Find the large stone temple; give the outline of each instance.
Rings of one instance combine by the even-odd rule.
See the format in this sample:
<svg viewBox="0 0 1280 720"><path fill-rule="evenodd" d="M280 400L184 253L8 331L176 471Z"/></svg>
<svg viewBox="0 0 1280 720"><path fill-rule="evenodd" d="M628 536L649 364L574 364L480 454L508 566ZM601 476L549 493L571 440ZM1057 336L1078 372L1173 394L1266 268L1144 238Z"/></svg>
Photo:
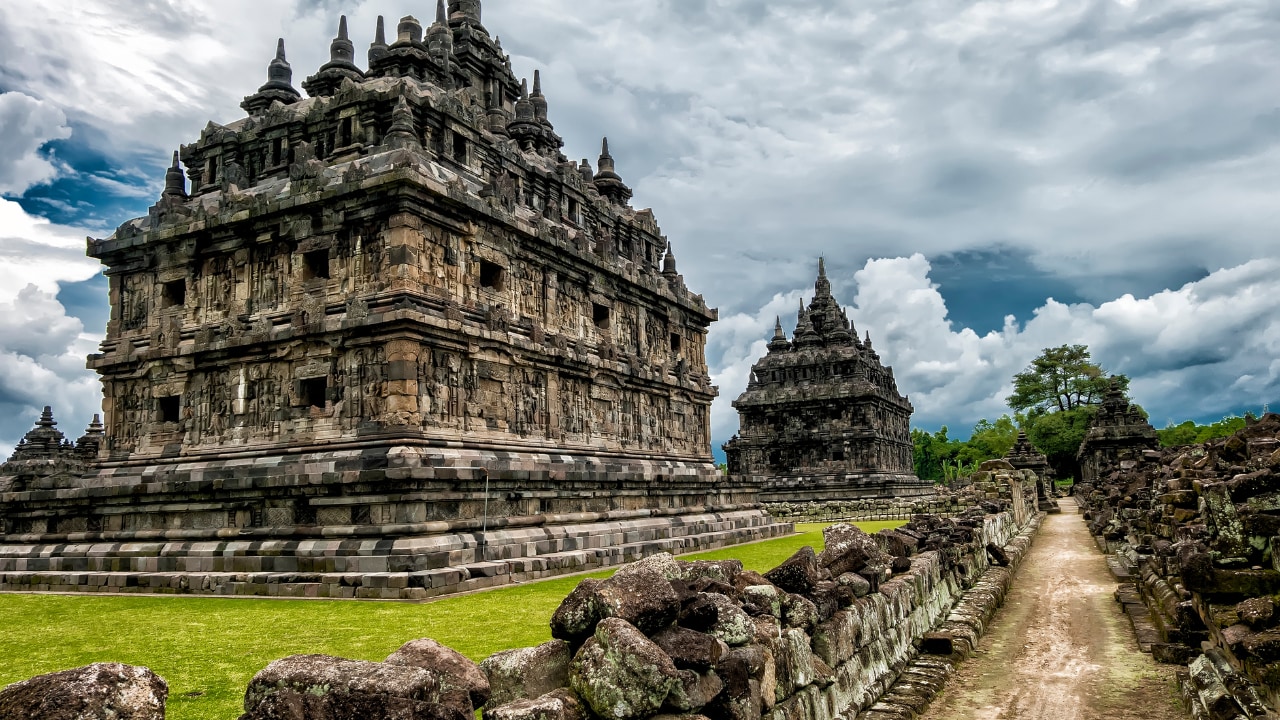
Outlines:
<svg viewBox="0 0 1280 720"><path fill-rule="evenodd" d="M761 499L767 501L817 501L872 497L893 497L930 494L932 485L915 477L909 423L913 409L907 398L899 394L891 367L883 365L868 335L863 341L832 294L824 263L820 260L815 296L808 306L801 305L793 338L788 341L779 319L767 354L753 366L746 391L732 404L739 412L740 432L725 445L730 474L765 478Z"/></svg>
<svg viewBox="0 0 1280 720"><path fill-rule="evenodd" d="M426 27L406 16L388 37L381 18L361 69L343 17L328 62L296 88L282 38L267 69L267 82L240 105L248 116L226 124L212 123L174 155L162 195L148 213L87 246L109 277L111 316L101 351L88 359L104 383L104 424L84 471L0 472L4 542L0 547L0 588L117 589L140 586L210 592L405 597L620 562L657 549L689 550L766 537L786 530L759 511L753 486L717 475L710 452L709 409L714 395L703 351L715 310L687 288L651 210L636 210L606 141L595 164L565 158L538 72L530 83L517 78L501 45L482 24L480 0L454 0ZM375 578L352 587L344 572ZM56 571L99 573L50 580Z"/></svg>

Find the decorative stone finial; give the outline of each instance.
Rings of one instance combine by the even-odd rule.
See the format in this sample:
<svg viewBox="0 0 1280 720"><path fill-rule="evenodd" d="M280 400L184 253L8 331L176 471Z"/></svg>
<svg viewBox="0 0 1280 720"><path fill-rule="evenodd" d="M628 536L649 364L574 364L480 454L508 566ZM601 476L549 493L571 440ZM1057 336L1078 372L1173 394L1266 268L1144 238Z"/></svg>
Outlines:
<svg viewBox="0 0 1280 720"><path fill-rule="evenodd" d="M820 256L818 275L815 285L816 292L819 297L830 297L831 293L831 285L826 275L824 258Z"/></svg>
<svg viewBox="0 0 1280 720"><path fill-rule="evenodd" d="M464 23L469 24L478 28L482 28L481 17L482 13L481 0L450 0L449 5L450 16L451 22Z"/></svg>
<svg viewBox="0 0 1280 720"><path fill-rule="evenodd" d="M780 316L775 316L775 326L774 335L771 341L769 342L768 347L770 353L783 352L791 349L791 344L787 339L780 320Z"/></svg>
<svg viewBox="0 0 1280 720"><path fill-rule="evenodd" d="M368 53L368 62L371 67L379 60L386 56L388 47L386 42L384 17L379 15L377 19L375 38L371 44Z"/></svg>
<svg viewBox="0 0 1280 720"><path fill-rule="evenodd" d="M602 140L602 149L598 164L598 171L595 176L594 183L598 191L605 197L617 205L626 205L633 195L631 189L623 183L621 178L616 171L614 159L611 155L607 136Z"/></svg>
<svg viewBox="0 0 1280 720"><path fill-rule="evenodd" d="M583 158L579 166L579 172L584 182L588 183L592 183L594 179L594 173L588 158Z"/></svg>
<svg viewBox="0 0 1280 720"><path fill-rule="evenodd" d="M672 248L672 244L668 241L666 253L663 264L663 269L662 274L670 278L677 276L676 261Z"/></svg>
<svg viewBox="0 0 1280 720"><path fill-rule="evenodd" d="M527 79L521 79L521 92L520 97L515 106L515 116L516 122L534 122L536 119L535 111L530 98Z"/></svg>
<svg viewBox="0 0 1280 720"><path fill-rule="evenodd" d="M105 427L101 421L100 414L96 413L92 416L92 420L85 432L90 435L105 435Z"/></svg>
<svg viewBox="0 0 1280 720"><path fill-rule="evenodd" d="M397 29L398 38L395 44L421 44L422 38L422 27L418 20L412 16L406 16L400 19Z"/></svg>
<svg viewBox="0 0 1280 720"><path fill-rule="evenodd" d="M444 0L437 0L437 5L435 21L437 23L444 24L448 24L448 17Z"/></svg>
<svg viewBox="0 0 1280 720"><path fill-rule="evenodd" d="M336 64L354 66L354 45L350 40L348 34L347 20L346 15L340 16L338 33L331 43L331 63Z"/></svg>
<svg viewBox="0 0 1280 720"><path fill-rule="evenodd" d="M167 199L183 200L187 199L186 178L181 168L178 151L174 151L171 165L166 172L165 187L161 197Z"/></svg>
<svg viewBox="0 0 1280 720"><path fill-rule="evenodd" d="M413 111L407 100L407 96L401 93L392 114L392 123L384 140L385 145L399 149L419 149L421 145L417 132L415 119Z"/></svg>
<svg viewBox="0 0 1280 720"><path fill-rule="evenodd" d="M281 36L278 41L275 58L269 63L268 72L268 82L263 88L277 88L285 90L294 90L291 85L292 77L292 69L286 58L285 41Z"/></svg>
<svg viewBox="0 0 1280 720"><path fill-rule="evenodd" d="M535 68L533 84L533 88L529 98L534 110L535 119L544 124L549 124L547 120L548 116L548 103L541 89L540 71Z"/></svg>
<svg viewBox="0 0 1280 720"><path fill-rule="evenodd" d="M39 420L37 421L36 426L40 428L54 428L57 424L53 417L51 406L45 406Z"/></svg>
<svg viewBox="0 0 1280 720"><path fill-rule="evenodd" d="M285 104L291 104L301 99L301 95L292 85L292 69L286 58L284 39L279 37L275 56L268 66L268 81L253 95L247 97L241 102L241 107L252 115L264 112L274 102Z"/></svg>

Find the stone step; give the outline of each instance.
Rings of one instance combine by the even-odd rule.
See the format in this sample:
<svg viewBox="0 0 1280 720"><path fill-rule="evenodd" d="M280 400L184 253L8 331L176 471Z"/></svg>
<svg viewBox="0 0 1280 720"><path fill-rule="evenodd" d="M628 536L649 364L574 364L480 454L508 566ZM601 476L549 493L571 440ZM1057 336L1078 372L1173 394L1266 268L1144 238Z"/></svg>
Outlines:
<svg viewBox="0 0 1280 720"><path fill-rule="evenodd" d="M495 561L470 562L450 567L400 572L336 572L322 573L257 571L249 572L168 572L14 571L0 572L0 591L98 593L184 594L313 598L352 598L398 600L420 600L451 593L470 591L624 564L658 552L687 553L780 536L791 526L775 524L731 529L674 538Z"/></svg>

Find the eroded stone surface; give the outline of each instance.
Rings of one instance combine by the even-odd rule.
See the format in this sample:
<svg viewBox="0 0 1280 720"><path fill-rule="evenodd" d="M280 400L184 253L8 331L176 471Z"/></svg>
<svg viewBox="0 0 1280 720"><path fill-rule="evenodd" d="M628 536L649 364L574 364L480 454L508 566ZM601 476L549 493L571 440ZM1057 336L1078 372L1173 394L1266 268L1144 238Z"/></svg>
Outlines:
<svg viewBox="0 0 1280 720"><path fill-rule="evenodd" d="M100 663L40 676L0 688L0 718L23 720L164 720L168 690L167 683L147 668L113 663Z"/></svg>

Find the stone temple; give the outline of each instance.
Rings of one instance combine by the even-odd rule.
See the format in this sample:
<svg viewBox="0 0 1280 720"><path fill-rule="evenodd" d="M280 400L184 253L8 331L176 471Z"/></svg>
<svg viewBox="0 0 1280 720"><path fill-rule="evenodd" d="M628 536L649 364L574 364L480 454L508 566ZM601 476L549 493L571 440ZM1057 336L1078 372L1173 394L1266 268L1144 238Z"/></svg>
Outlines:
<svg viewBox="0 0 1280 720"><path fill-rule="evenodd" d="M1144 452L1157 449L1159 445L1157 433L1140 410L1126 399L1122 385L1114 376L1077 452L1082 484L1095 485L1106 479L1102 476L1105 468L1118 468L1126 471L1130 470L1143 460Z"/></svg>
<svg viewBox="0 0 1280 720"><path fill-rule="evenodd" d="M868 336L861 341L845 312L832 295L824 264L820 259L815 298L806 308L802 302L793 338L788 342L779 319L767 355L753 366L747 389L733 404L740 416L740 433L725 445L730 474L765 477L762 501L816 501L871 497L892 497L930 494L934 488L914 475L909 422L913 409L907 398L898 393L891 367L883 365Z"/></svg>
<svg viewBox="0 0 1280 720"><path fill-rule="evenodd" d="M716 474L710 451L709 410L714 395L704 356L707 328L718 314L686 286L651 210L635 210L606 140L596 164L568 160L551 122L539 73L530 84L516 77L500 43L482 24L479 0L440 2L433 25L406 16L388 37L381 19L361 69L343 17L327 63L295 89L283 39L267 69L268 81L241 103L248 116L227 124L209 123L196 141L175 152L162 196L148 213L87 246L109 277L111 314L104 343L87 363L103 380L105 429L93 437L95 452L42 473L0 475L0 589L145 589L223 593L414 597L620 562L657 550L687 551L783 533L757 506L754 486Z"/></svg>

